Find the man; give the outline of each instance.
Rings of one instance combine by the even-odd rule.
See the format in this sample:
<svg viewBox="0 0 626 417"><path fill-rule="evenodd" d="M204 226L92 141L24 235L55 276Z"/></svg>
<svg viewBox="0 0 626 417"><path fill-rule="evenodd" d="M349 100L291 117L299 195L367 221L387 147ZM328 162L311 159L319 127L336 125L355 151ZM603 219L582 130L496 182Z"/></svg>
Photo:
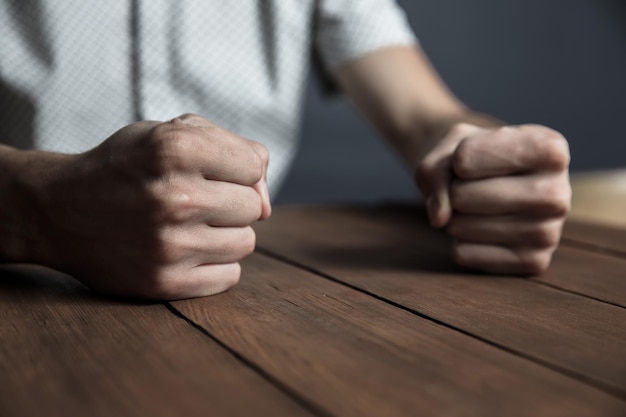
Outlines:
<svg viewBox="0 0 626 417"><path fill-rule="evenodd" d="M271 215L269 189L275 191L293 157L302 91L311 49L317 52L326 76L347 95L408 163L426 200L431 223L455 238L453 253L456 263L492 273L535 274L547 268L558 241L570 201L568 142L557 132L539 125L509 126L465 108L446 88L420 50L399 8L390 0L339 0L303 1L271 0L170 2L133 0L106 5L75 0L52 6L45 2L1 1L0 106L0 153L0 261L42 264L72 274L92 288L110 294L157 299L172 299L211 295L235 286L241 272L238 261L253 251L255 240L250 224Z"/></svg>

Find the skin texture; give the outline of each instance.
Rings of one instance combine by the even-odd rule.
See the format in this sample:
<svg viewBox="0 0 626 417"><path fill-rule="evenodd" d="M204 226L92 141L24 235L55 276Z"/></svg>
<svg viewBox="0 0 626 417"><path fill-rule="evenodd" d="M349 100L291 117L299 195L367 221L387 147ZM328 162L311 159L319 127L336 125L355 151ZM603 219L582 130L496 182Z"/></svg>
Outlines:
<svg viewBox="0 0 626 417"><path fill-rule="evenodd" d="M121 296L154 299L177 299L210 295L224 291L237 283L240 275L239 261L254 250L255 236L250 224L270 215L271 210L266 183L268 151L261 145L228 132L195 115L184 115L170 122L140 122L124 127L91 151L78 155L37 153L22 157L13 200L17 211L20 205L28 208L28 215L12 219L23 224L36 221L36 227L14 227L14 241L28 242L13 246L12 260L46 265L78 277L88 286L102 292Z"/></svg>
<svg viewBox="0 0 626 417"><path fill-rule="evenodd" d="M442 228L454 238L452 257L460 265L487 272L513 274L539 274L547 269L560 238L564 221L570 208L571 194L568 170L570 156L567 141L558 132L541 125L505 126L493 118L470 111L451 94L422 53L414 47L398 47L375 52L349 63L338 69L337 74L340 84L356 105L400 153L414 173L416 182L425 198L431 225Z"/></svg>
<svg viewBox="0 0 626 417"><path fill-rule="evenodd" d="M152 299L176 299L213 295L236 285L240 275L239 261L254 250L255 236L249 224L267 218L271 212L266 182L268 155L264 146L222 129L197 115L184 115L169 122L143 121L124 127L91 151L76 156L37 151L20 151L0 144L0 262L20 262L44 265L74 275L89 287L107 294ZM406 160L426 201L432 226L442 228L455 239L452 256L456 263L490 273L536 274L546 270L560 238L563 223L570 206L571 193L568 174L569 154L567 142L559 133L541 125L506 126L494 119L468 110L446 87L420 50L411 46L379 50L343 65L335 74L342 88L364 114Z"/></svg>

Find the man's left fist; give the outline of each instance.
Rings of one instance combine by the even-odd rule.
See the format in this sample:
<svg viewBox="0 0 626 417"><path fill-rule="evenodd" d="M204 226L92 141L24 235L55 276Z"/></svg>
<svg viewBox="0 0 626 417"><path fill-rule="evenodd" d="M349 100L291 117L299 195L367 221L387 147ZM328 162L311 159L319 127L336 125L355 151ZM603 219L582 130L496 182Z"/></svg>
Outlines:
<svg viewBox="0 0 626 417"><path fill-rule="evenodd" d="M493 273L538 274L547 269L560 239L564 221L570 208L571 194L568 171L570 156L567 142L561 134L544 126L534 125L511 126L489 129L467 124L456 124L439 142L426 152L416 169L416 181L426 199L430 222L436 227L444 227L454 239L453 256L457 264Z"/></svg>

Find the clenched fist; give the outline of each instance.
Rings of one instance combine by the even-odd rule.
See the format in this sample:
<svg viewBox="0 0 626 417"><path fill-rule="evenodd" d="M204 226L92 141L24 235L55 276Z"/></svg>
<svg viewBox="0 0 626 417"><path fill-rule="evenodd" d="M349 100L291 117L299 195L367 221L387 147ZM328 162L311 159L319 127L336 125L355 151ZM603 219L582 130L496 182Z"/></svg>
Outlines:
<svg viewBox="0 0 626 417"><path fill-rule="evenodd" d="M154 299L176 299L209 295L221 292L236 284L240 275L239 261L253 251L256 237L249 224L268 217L271 211L266 182L268 152L263 146L222 129L195 115L185 115L168 122L140 122L124 127L94 149L83 154L57 156L48 172L33 179L40 215L31 217L43 219L38 226L47 245L41 245L37 261L73 275L90 287L109 294Z"/></svg>
<svg viewBox="0 0 626 417"><path fill-rule="evenodd" d="M440 141L426 149L416 170L416 181L426 199L429 218L434 227L444 227L454 239L453 254L455 261L461 265L493 273L534 274L540 273L548 267L553 253L559 242L564 221L570 207L571 193L568 170L570 156L566 140L558 133L544 126L526 125L487 129L468 124L458 124Z"/></svg>

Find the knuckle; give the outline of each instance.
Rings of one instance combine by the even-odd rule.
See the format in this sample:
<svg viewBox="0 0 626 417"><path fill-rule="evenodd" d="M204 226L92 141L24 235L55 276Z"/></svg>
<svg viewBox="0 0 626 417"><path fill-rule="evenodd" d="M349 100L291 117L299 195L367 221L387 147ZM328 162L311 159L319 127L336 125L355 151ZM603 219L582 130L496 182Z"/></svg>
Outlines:
<svg viewBox="0 0 626 417"><path fill-rule="evenodd" d="M174 126L167 124L162 124L154 128L149 138L149 142L154 153L155 159L159 161L161 167L164 172L187 169L187 156L191 155L199 149L201 145L199 137L184 126Z"/></svg>
<svg viewBox="0 0 626 417"><path fill-rule="evenodd" d="M261 197L252 187L246 187L239 192L222 195L220 199L214 199L215 209L221 212L237 213L238 217L241 217L248 224L260 218L262 209L261 204Z"/></svg>
<svg viewBox="0 0 626 417"><path fill-rule="evenodd" d="M498 127L493 131L496 135L502 136L502 137L515 135L520 131L520 127L519 126L511 125L506 125Z"/></svg>
<svg viewBox="0 0 626 417"><path fill-rule="evenodd" d="M533 241L541 247L553 247L557 246L560 240L561 234L561 226L562 222L558 221L549 221L541 224L537 227L534 233Z"/></svg>
<svg viewBox="0 0 626 417"><path fill-rule="evenodd" d="M544 193L540 200L539 204L542 210L541 211L547 214L562 217L568 214L570 207L570 200L566 193L559 188L551 187L540 189L539 191Z"/></svg>
<svg viewBox="0 0 626 417"><path fill-rule="evenodd" d="M256 235L252 227L248 226L243 229L242 236L239 240L239 253L244 257L249 255L253 253L255 249L256 243Z"/></svg>
<svg viewBox="0 0 626 417"><path fill-rule="evenodd" d="M185 249L176 234L168 227L157 232L158 251L157 256L157 263L161 265L168 265L176 263L181 257Z"/></svg>
<svg viewBox="0 0 626 417"><path fill-rule="evenodd" d="M234 146L224 146L220 151L220 158L225 161L235 161L234 163L242 174L242 185L253 185L260 181L263 177L265 172L266 164L259 153L255 149L255 145L241 144Z"/></svg>
<svg viewBox="0 0 626 417"><path fill-rule="evenodd" d="M241 266L238 262L232 264L224 275L224 283L226 288L231 288L238 284L241 276Z"/></svg>
<svg viewBox="0 0 626 417"><path fill-rule="evenodd" d="M249 226L241 228L229 232L229 236L216 247L214 247L214 254L223 259L240 260L251 254L254 251L256 243L256 236L253 229Z"/></svg>
<svg viewBox="0 0 626 417"><path fill-rule="evenodd" d="M540 274L547 270L550 264L551 258L551 252L548 250L542 250L538 251L526 251L518 252L520 262L520 266L523 272L528 274L535 275Z"/></svg>
<svg viewBox="0 0 626 417"><path fill-rule="evenodd" d="M415 171L415 178L418 184L419 185L426 184L430 182L433 177L436 173L436 162L430 158L426 158L418 165Z"/></svg>
<svg viewBox="0 0 626 417"><path fill-rule="evenodd" d="M466 199L464 190L461 182L457 180L453 180L450 185L449 192L450 203L451 207L457 210L463 211L465 204Z"/></svg>
<svg viewBox="0 0 626 417"><path fill-rule="evenodd" d="M164 148L176 156L181 156L196 152L200 145L200 140L198 136L186 128L179 128L177 129L173 129L164 141Z"/></svg>
<svg viewBox="0 0 626 417"><path fill-rule="evenodd" d="M246 209L252 221L258 220L262 214L262 204L261 197L257 191L248 187L247 192L248 194L246 198Z"/></svg>
<svg viewBox="0 0 626 417"><path fill-rule="evenodd" d="M469 135L480 129L475 126L471 124L463 122L455 123L448 131L448 135L454 137L461 137Z"/></svg>
<svg viewBox="0 0 626 417"><path fill-rule="evenodd" d="M466 139L459 143L454 153L452 162L455 174L461 178L470 178L472 173L472 161L473 153L471 144L472 140Z"/></svg>
<svg viewBox="0 0 626 417"><path fill-rule="evenodd" d="M452 247L452 258L453 262L457 264L462 265L464 264L465 259L459 245L460 244L454 243Z"/></svg>
<svg viewBox="0 0 626 417"><path fill-rule="evenodd" d="M155 197L160 210L159 222L174 224L180 224L185 222L195 215L196 215L200 208L198 203L195 199L193 190L182 181L174 179L168 179L155 186Z"/></svg>
<svg viewBox="0 0 626 417"><path fill-rule="evenodd" d="M270 155L268 150L267 147L262 144L258 142L252 141L252 144L253 148L260 158L262 163L264 166L268 164Z"/></svg>
<svg viewBox="0 0 626 417"><path fill-rule="evenodd" d="M179 120L185 122L195 122L199 124L203 124L210 125L210 122L198 114L194 113L185 113L173 119L173 122L177 122Z"/></svg>
<svg viewBox="0 0 626 417"><path fill-rule="evenodd" d="M552 200L551 198L550 211L555 215L561 217L565 217L569 213L571 206L571 191L566 191L564 190L554 194Z"/></svg>
<svg viewBox="0 0 626 417"><path fill-rule="evenodd" d="M539 206L548 214L562 217L568 214L571 204L571 187L569 183L566 179L552 177L548 177L538 181L534 185L532 191L539 201Z"/></svg>
<svg viewBox="0 0 626 417"><path fill-rule="evenodd" d="M568 142L562 135L555 131L550 130L544 134L544 136L540 142L541 151L544 156L547 165L554 170L562 171L568 168L570 161L570 154Z"/></svg>
<svg viewBox="0 0 626 417"><path fill-rule="evenodd" d="M452 247L451 256L454 263L461 266L470 267L471 265L470 259L468 257L466 252L463 248L463 244L455 242Z"/></svg>
<svg viewBox="0 0 626 417"><path fill-rule="evenodd" d="M252 142L256 144L251 147L251 151L252 153L251 158L253 162L250 168L251 178L251 183L255 184L256 183L263 179L269 156L266 149L263 145ZM263 152L258 150L263 149Z"/></svg>

